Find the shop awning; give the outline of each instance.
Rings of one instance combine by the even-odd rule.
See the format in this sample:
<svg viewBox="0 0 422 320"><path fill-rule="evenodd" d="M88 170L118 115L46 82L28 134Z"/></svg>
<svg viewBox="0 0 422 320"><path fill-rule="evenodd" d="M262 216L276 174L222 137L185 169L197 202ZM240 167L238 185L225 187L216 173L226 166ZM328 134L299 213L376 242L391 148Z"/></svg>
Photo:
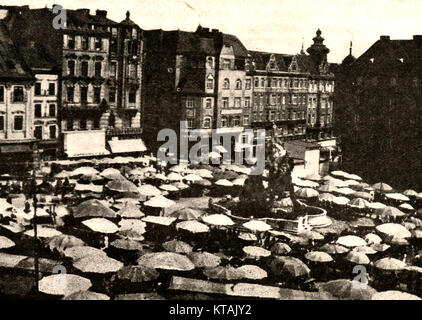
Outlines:
<svg viewBox="0 0 422 320"><path fill-rule="evenodd" d="M142 139L126 139L122 140L112 140L108 141L109 145L111 149L112 153L124 153L139 152L143 152L147 150L147 149Z"/></svg>
<svg viewBox="0 0 422 320"><path fill-rule="evenodd" d="M66 153L68 158L73 158L86 157L97 156L108 155L111 153L107 150L105 149L101 149L99 150L94 150L91 152L80 152L77 150L67 150Z"/></svg>
<svg viewBox="0 0 422 320"><path fill-rule="evenodd" d="M107 155L111 153L105 148L105 130L86 130L84 131L75 131L63 132L64 138L64 150L68 157L71 158L92 156Z"/></svg>

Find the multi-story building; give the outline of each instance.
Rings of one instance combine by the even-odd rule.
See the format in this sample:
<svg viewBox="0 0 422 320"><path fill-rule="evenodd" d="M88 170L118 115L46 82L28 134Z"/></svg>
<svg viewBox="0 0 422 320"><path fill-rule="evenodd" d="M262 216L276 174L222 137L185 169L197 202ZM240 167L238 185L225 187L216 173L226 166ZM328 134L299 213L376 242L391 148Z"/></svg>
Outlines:
<svg viewBox="0 0 422 320"><path fill-rule="evenodd" d="M251 114L252 127L263 127L267 129L267 134L283 140L300 139L314 140L318 141L332 137L333 94L334 90L334 76L329 70L329 65L327 61L328 48L323 45L323 39L319 30L312 46L307 50L309 55L305 54L303 48L299 55L291 55L253 51L249 51L250 56L247 62L248 73L253 79L253 94Z"/></svg>
<svg viewBox="0 0 422 320"><path fill-rule="evenodd" d="M5 24L0 20L0 150L1 170L7 170L12 173L20 166L33 161L34 154L37 149L36 140L33 135L34 131L33 92L35 78L31 71L15 48Z"/></svg>
<svg viewBox="0 0 422 320"><path fill-rule="evenodd" d="M144 32L145 42L145 51L143 91L144 92L143 111L144 115L142 124L146 139L154 148L160 144L157 140L157 135L160 129L169 128L179 132L180 121L186 120L189 128L209 130L213 128L241 128L244 120L245 100L247 100L247 92L252 90L246 88L246 76L244 66L247 51L237 37L199 26L195 32L152 30Z"/></svg>
<svg viewBox="0 0 422 320"><path fill-rule="evenodd" d="M267 129L267 134L271 136L274 135L282 140L290 138L304 138L306 133L306 124L308 80L308 74L306 69L300 63L303 55L288 55L251 51L250 50L249 71L253 79L252 125L255 127L262 127Z"/></svg>
<svg viewBox="0 0 422 320"><path fill-rule="evenodd" d="M252 93L252 77L246 75L246 71L245 64L248 53L246 49L241 42L229 35L223 35L223 45L219 57L218 98L216 118L216 128L224 128L229 127L235 130L243 130L244 127L250 127L250 113Z"/></svg>
<svg viewBox="0 0 422 320"><path fill-rule="evenodd" d="M89 9L66 10L66 21L62 28L57 29L52 25L55 17L52 8L32 9L26 7L4 7L9 10L5 20L13 38L20 50L24 50L33 43L46 55L53 57L54 66L58 71L58 110L64 155L70 157L96 155L111 153L144 151L143 143L140 139L141 131L140 125L142 60L142 31L131 19L128 11L125 21L118 23L107 18L107 11L97 10L94 16ZM121 144L126 146L126 151L116 140L133 140ZM90 141L92 143L84 145L81 141ZM109 142L109 150L105 142Z"/></svg>
<svg viewBox="0 0 422 320"><path fill-rule="evenodd" d="M390 184L394 187L413 188L417 189L422 187L422 147L421 138L422 119L420 110L422 106L422 81L421 65L422 35L414 35L413 39L401 40L393 40L388 36L382 36L365 52L356 59L350 54L343 61L336 73L337 85L335 95L335 102L338 107L335 120L336 132L339 136L343 153L343 162L345 169L361 175L366 179L373 182L382 181Z"/></svg>

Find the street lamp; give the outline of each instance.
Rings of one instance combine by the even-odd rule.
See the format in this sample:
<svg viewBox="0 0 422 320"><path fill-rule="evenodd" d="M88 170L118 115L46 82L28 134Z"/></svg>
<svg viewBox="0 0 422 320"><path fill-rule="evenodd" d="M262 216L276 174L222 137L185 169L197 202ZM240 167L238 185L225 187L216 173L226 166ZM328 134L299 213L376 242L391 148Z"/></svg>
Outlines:
<svg viewBox="0 0 422 320"><path fill-rule="evenodd" d="M32 177L30 193L31 193L33 199L33 203L34 213L33 218L34 240L34 271L35 283L35 287L37 294L39 291L39 262L38 255L39 247L37 233L37 195L36 197L37 191L37 187L35 169L34 167Z"/></svg>

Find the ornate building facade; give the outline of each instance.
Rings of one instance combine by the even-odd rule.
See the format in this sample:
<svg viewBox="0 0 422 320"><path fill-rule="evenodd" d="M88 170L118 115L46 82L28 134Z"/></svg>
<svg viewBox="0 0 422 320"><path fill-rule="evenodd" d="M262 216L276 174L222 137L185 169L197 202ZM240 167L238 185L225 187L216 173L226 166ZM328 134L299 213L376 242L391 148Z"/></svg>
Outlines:
<svg viewBox="0 0 422 320"><path fill-rule="evenodd" d="M6 7L8 11L5 21L19 50L25 51L32 41L45 56L50 57L54 66L58 71L58 105L57 116L60 129L64 156L84 156L114 153L112 145L119 144L115 142L107 145L107 141L132 140L136 146L127 152L143 151L143 143L139 140L142 132L140 127L141 107L142 46L142 31L130 18L128 11L125 19L118 23L107 18L107 11L97 10L94 16L89 9L66 10L66 22L61 29L56 29L51 25L55 15L51 8L31 9L27 7ZM83 138L97 142L88 150L70 150Z"/></svg>
<svg viewBox="0 0 422 320"><path fill-rule="evenodd" d="M34 137L34 120L33 101L35 77L18 52L15 48L5 24L0 20L0 150L1 170L7 170L10 172L14 172L20 164L24 165L32 161L35 152L37 148L36 141Z"/></svg>

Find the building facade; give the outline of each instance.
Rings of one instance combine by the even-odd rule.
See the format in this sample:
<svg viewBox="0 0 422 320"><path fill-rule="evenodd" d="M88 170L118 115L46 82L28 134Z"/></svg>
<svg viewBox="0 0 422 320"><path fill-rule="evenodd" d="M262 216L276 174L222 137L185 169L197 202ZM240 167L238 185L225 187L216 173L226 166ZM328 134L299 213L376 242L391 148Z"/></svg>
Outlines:
<svg viewBox="0 0 422 320"><path fill-rule="evenodd" d="M18 51L16 51L5 24L0 20L0 129L0 158L1 162L0 171L15 172L21 165L30 164L33 160L37 147L36 140L33 135L34 130L33 93L35 78L30 69L25 63Z"/></svg>
<svg viewBox="0 0 422 320"><path fill-rule="evenodd" d="M92 15L89 9L66 10L66 22L62 29L56 29L51 25L55 15L51 8L31 9L25 7L6 7L8 13L5 19L13 39L19 49L26 51L28 47L34 44L46 56L51 58L54 67L58 72L58 108L57 113L62 149L61 155L67 157L98 155L112 153L113 145L118 144L117 140L133 140L133 147L126 152L144 151L140 125L141 110L142 42L142 30L130 18L128 11L125 19L118 23L107 18L107 11L98 10ZM71 150L69 146L77 146L77 141L84 137L88 139L104 140L93 148L86 150ZM48 37L49 41L42 41ZM78 134L71 133L78 130ZM108 141L114 141L111 145Z"/></svg>
<svg viewBox="0 0 422 320"><path fill-rule="evenodd" d="M420 55L422 47L422 36L416 34L413 39L401 40L393 40L388 36L382 36L365 52L355 59L350 53L343 61L336 73L338 84L335 94L335 102L339 109L335 121L336 131L339 136L343 153L343 161L345 169L351 170L365 177L368 181L375 182L382 181L390 184L394 187L413 188L417 189L421 187L422 158L421 131L422 118L420 113L422 93L421 81L422 77L421 68L422 63Z"/></svg>
<svg viewBox="0 0 422 320"><path fill-rule="evenodd" d="M309 54L305 54L303 49L298 55L292 55L251 51L247 64L248 74L253 77L253 95L251 113L252 127L266 127L268 136L274 136L281 140L292 140L305 139L309 141L319 141L333 138L332 125L333 109L334 75L330 72L327 57L329 49L324 46L320 31L318 30L312 46L307 50Z"/></svg>

